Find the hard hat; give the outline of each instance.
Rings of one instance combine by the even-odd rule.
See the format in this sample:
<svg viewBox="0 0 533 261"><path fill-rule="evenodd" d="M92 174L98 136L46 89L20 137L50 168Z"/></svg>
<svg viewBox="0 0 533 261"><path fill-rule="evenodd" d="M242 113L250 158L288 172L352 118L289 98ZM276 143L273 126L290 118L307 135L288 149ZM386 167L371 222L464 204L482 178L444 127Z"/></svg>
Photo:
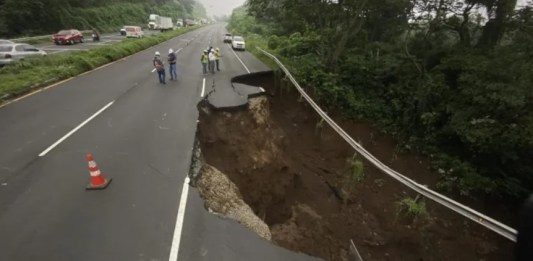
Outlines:
<svg viewBox="0 0 533 261"><path fill-rule="evenodd" d="M219 51L220 50L217 46L216 50Z"/></svg>
<svg viewBox="0 0 533 261"><path fill-rule="evenodd" d="M207 53L207 50L202 51L205 53Z"/></svg>
<svg viewBox="0 0 533 261"><path fill-rule="evenodd" d="M155 54L155 56L160 56L160 52L158 51L156 51Z"/></svg>
<svg viewBox="0 0 533 261"><path fill-rule="evenodd" d="M173 49L169 49L169 54L173 53L174 52Z"/></svg>

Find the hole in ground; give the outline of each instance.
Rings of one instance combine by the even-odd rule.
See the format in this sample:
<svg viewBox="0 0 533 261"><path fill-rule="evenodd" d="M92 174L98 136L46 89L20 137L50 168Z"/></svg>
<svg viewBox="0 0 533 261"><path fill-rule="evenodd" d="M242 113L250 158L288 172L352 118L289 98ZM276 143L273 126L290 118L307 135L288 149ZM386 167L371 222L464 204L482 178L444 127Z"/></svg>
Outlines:
<svg viewBox="0 0 533 261"><path fill-rule="evenodd" d="M238 188L243 199L253 210L255 214L269 226L274 242L286 248L329 260L347 260L348 242L352 238L365 260L512 260L512 244L477 225L437 205L419 198L400 184L390 179L361 158L332 130L325 124L321 124L316 113L290 88L285 89L276 85L272 74L238 79L243 83L264 87L271 95L251 99L249 109L245 111L229 112L212 111L208 114L201 112L198 136L203 155L207 163L215 167L227 176ZM341 117L334 117L337 123L378 158L403 174L416 173L410 176L423 184L434 184L436 178L429 173L427 163L417 155L398 155L392 139L382 135L365 123L344 121ZM418 207L426 211L421 214L415 211Z"/></svg>

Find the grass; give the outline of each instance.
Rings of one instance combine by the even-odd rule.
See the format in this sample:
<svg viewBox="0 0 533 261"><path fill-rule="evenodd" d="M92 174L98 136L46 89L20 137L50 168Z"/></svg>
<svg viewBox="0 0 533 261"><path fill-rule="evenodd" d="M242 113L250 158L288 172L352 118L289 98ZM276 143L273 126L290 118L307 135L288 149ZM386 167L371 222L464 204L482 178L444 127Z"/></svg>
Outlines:
<svg viewBox="0 0 533 261"><path fill-rule="evenodd" d="M365 176L364 171L364 163L357 158L357 152L352 157L346 160L347 165L346 170L344 185L344 190L346 194L344 198L344 203L348 205L348 200L354 191L357 184L361 183L364 179Z"/></svg>
<svg viewBox="0 0 533 261"><path fill-rule="evenodd" d="M414 199L410 197L404 198L398 202L398 213L402 213L409 218L412 218L414 223L420 222L427 225L431 222L431 217L427 209L426 204L424 200L419 200L418 196Z"/></svg>
<svg viewBox="0 0 533 261"><path fill-rule="evenodd" d="M193 27L191 28L184 28L140 39L128 39L118 43L108 46L81 52L75 52L52 55L16 62L0 68L0 101L10 99L28 92L35 88L44 84L48 84L62 80L93 69L108 63L143 50L197 28Z"/></svg>

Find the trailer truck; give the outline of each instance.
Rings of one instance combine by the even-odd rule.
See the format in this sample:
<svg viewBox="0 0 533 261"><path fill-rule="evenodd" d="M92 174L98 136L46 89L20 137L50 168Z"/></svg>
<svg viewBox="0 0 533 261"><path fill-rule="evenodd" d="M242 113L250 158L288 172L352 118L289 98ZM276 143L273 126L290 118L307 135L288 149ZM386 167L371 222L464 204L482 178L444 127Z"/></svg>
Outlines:
<svg viewBox="0 0 533 261"><path fill-rule="evenodd" d="M154 30L161 30L162 32L168 30L172 30L174 25L173 24L172 19L169 17L160 16L156 14L150 14L149 17L148 28Z"/></svg>

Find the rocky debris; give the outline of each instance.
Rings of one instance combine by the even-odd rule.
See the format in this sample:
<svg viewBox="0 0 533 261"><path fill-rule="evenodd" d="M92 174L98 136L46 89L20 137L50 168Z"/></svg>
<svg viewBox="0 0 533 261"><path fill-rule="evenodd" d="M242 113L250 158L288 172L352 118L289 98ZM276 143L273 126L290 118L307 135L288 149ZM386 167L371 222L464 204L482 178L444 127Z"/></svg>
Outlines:
<svg viewBox="0 0 533 261"><path fill-rule="evenodd" d="M267 97L261 96L259 97L250 99L249 102L249 110L254 120L257 125L269 125L270 119L270 112L268 108L268 101Z"/></svg>
<svg viewBox="0 0 533 261"><path fill-rule="evenodd" d="M211 210L228 218L235 220L256 233L263 238L270 241L272 236L269 228L266 223L256 216L250 206L244 202L237 186L231 181L221 172L217 169L209 165L204 163L200 171L201 175L197 181L197 186L199 191L205 202L206 207Z"/></svg>

